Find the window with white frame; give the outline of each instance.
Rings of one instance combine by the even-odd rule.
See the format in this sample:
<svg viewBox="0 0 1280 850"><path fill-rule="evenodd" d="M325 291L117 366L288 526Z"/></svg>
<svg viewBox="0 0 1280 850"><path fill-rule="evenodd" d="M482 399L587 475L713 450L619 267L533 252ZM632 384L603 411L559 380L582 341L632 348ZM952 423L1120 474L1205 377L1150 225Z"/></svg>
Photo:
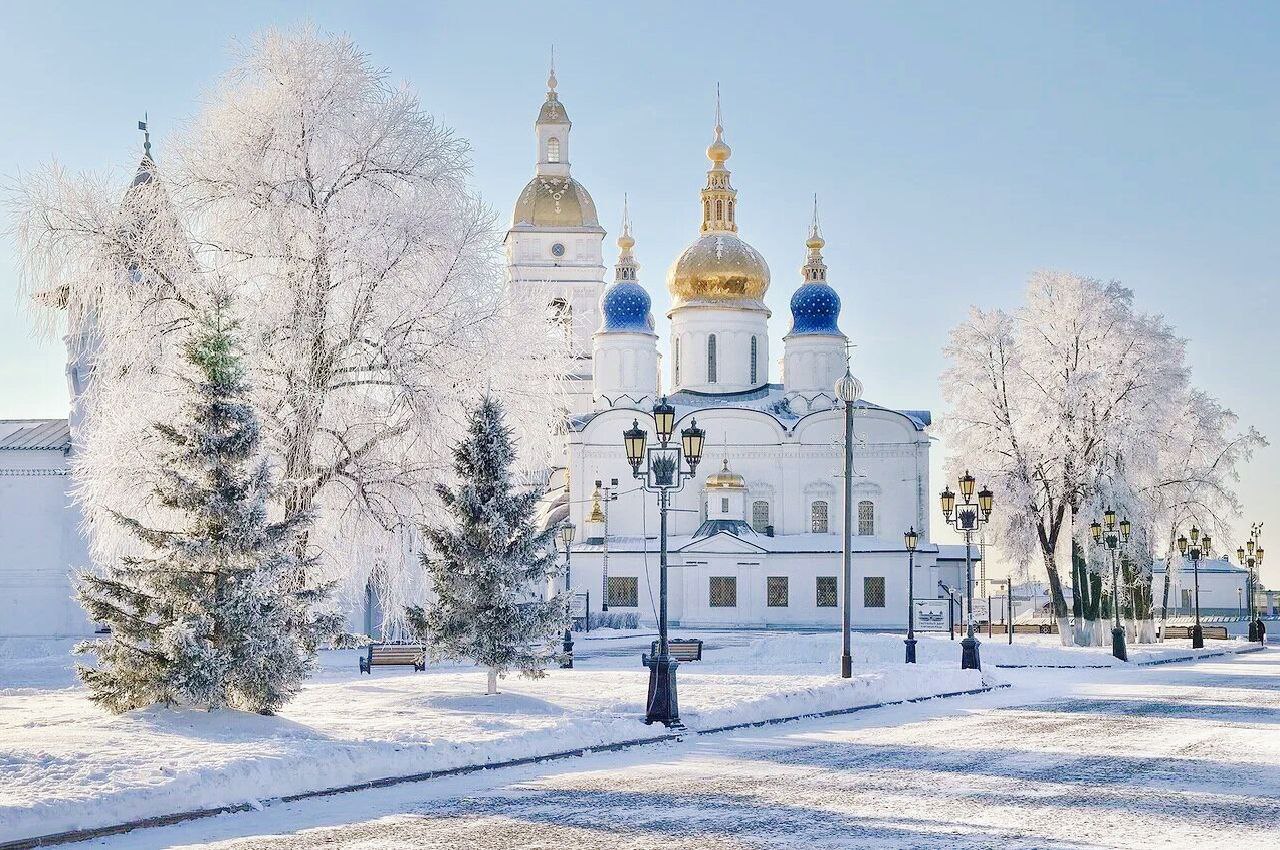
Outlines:
<svg viewBox="0 0 1280 850"><path fill-rule="evenodd" d="M552 137L548 140L547 149L547 161L550 163L559 163L561 155L561 146L560 141L557 137Z"/></svg>
<svg viewBox="0 0 1280 850"><path fill-rule="evenodd" d="M819 500L813 502L811 506L811 531L814 533L828 533L829 529L828 504L825 500Z"/></svg>
<svg viewBox="0 0 1280 850"><path fill-rule="evenodd" d="M633 576L609 576L607 582L607 602L610 607L638 607L638 578Z"/></svg>
<svg viewBox="0 0 1280 850"><path fill-rule="evenodd" d="M737 607L736 577L728 576L710 576L709 581L709 607Z"/></svg>
<svg viewBox="0 0 1280 850"><path fill-rule="evenodd" d="M858 503L858 535L863 536L870 536L875 534L875 515L874 503L868 500L863 500Z"/></svg>
<svg viewBox="0 0 1280 850"><path fill-rule="evenodd" d="M769 503L764 500L758 500L753 502L752 507L752 526L755 531L763 533L770 523L769 510Z"/></svg>

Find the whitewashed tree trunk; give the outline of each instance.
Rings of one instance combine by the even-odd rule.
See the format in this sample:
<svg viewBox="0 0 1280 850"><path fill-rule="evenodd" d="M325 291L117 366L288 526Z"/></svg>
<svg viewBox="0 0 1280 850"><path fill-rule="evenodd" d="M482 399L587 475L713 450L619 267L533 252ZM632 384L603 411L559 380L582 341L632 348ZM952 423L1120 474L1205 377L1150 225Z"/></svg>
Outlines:
<svg viewBox="0 0 1280 850"><path fill-rule="evenodd" d="M497 686L498 676L498 672L496 668L488 668L487 675L487 684L486 695L495 695L499 693Z"/></svg>
<svg viewBox="0 0 1280 850"><path fill-rule="evenodd" d="M1075 635L1069 616L1056 617L1059 631L1060 643L1063 647L1067 647L1075 645Z"/></svg>

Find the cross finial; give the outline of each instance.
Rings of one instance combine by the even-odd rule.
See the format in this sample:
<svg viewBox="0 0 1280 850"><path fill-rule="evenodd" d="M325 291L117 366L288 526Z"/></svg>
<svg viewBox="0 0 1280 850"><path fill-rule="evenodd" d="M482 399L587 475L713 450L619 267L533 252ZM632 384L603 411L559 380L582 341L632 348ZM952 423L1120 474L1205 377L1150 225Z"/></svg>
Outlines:
<svg viewBox="0 0 1280 850"><path fill-rule="evenodd" d="M716 84L716 97L715 120L715 131L718 139L722 134L723 130L720 94L720 87L718 81Z"/></svg>
<svg viewBox="0 0 1280 850"><path fill-rule="evenodd" d="M631 235L631 224L629 216L628 194L624 192L624 201L623 220L622 224L623 234L629 236Z"/></svg>
<svg viewBox="0 0 1280 850"><path fill-rule="evenodd" d="M144 152L146 156L150 157L151 146L149 132L148 112L144 112L144 119L138 122L138 129L144 133Z"/></svg>
<svg viewBox="0 0 1280 850"><path fill-rule="evenodd" d="M557 86L557 79L555 73L555 60L554 43L551 46L551 57L549 74L547 82L549 91L554 92Z"/></svg>
<svg viewBox="0 0 1280 850"><path fill-rule="evenodd" d="M813 209L810 236L815 237L820 236L820 228L818 206L818 196L816 192L813 197Z"/></svg>

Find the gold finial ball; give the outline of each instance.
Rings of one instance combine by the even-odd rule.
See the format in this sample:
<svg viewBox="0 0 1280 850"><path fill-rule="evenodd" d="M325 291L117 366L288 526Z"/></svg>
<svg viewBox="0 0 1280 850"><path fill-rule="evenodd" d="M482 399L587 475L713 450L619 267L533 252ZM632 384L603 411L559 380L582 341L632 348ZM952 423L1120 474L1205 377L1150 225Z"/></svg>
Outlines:
<svg viewBox="0 0 1280 850"><path fill-rule="evenodd" d="M707 149L707 157L714 163L721 164L727 160L731 154L731 148L723 141L722 134L722 128L717 125L715 139Z"/></svg>
<svg viewBox="0 0 1280 850"><path fill-rule="evenodd" d="M630 233L625 231L617 238L617 246L624 251L629 251L635 246L635 240Z"/></svg>
<svg viewBox="0 0 1280 850"><path fill-rule="evenodd" d="M817 251L822 249L825 245L825 240L819 235L815 233L808 238L805 244L812 251Z"/></svg>

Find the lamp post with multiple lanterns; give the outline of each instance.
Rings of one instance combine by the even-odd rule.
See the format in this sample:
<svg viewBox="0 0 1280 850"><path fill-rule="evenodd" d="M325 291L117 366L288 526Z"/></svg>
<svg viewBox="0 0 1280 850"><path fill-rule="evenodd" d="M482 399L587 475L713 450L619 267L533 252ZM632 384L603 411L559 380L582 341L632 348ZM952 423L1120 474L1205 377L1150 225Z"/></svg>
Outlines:
<svg viewBox="0 0 1280 850"><path fill-rule="evenodd" d="M843 556L842 637L841 678L850 678L852 674L851 645L852 556L851 547L852 534L853 424L854 405L861 395L863 387L860 381L852 375L847 366L845 375L838 380L834 388L837 396L844 405L844 519L842 552Z"/></svg>
<svg viewBox="0 0 1280 850"><path fill-rule="evenodd" d="M572 604L571 563L571 546L574 541L576 528L572 522L566 521L557 528L557 538L562 545L565 556L565 587ZM562 668L573 669L573 648L574 644L571 631L572 625L572 615L571 613L565 629L563 644L565 659L561 664Z"/></svg>
<svg viewBox="0 0 1280 850"><path fill-rule="evenodd" d="M908 609L908 627L905 642L905 663L916 663L916 641L914 633L914 555L918 542L918 535L913 526L904 535L904 544L909 556L907 605Z"/></svg>
<svg viewBox="0 0 1280 850"><path fill-rule="evenodd" d="M1127 661L1126 635L1120 619L1120 605L1121 599L1117 555L1117 551L1121 543L1128 543L1131 531L1131 525L1127 518L1119 522L1117 530L1116 512L1109 508L1105 511L1103 523L1095 521L1089 526L1095 544L1105 545L1110 554L1113 575L1112 590L1112 604L1114 615L1114 623L1112 631L1112 648L1114 657L1122 661Z"/></svg>
<svg viewBox="0 0 1280 850"><path fill-rule="evenodd" d="M657 445L649 445L647 432L640 428L638 420L623 435L627 458L635 477L643 482L643 488L658 495L659 509L660 567L659 638L657 656L644 658L650 672L645 723L660 722L669 727L680 726L676 682L677 662L670 657L668 641L668 523L667 516L671 494L678 491L687 479L692 478L701 459L705 440L705 431L697 427L695 418L687 428L681 430L679 445L671 444L675 422L675 409L664 396L652 409Z"/></svg>
<svg viewBox="0 0 1280 850"><path fill-rule="evenodd" d="M972 539L974 534L988 522L993 509L993 493L987 486L977 492L977 502L973 502L976 483L974 478L967 470L958 480L963 503L956 505L956 494L947 487L940 495L941 508L947 522L964 535L966 550L966 580L967 628L966 637L962 642L962 669L981 669L979 649L979 642L975 636L973 610Z"/></svg>
<svg viewBox="0 0 1280 850"><path fill-rule="evenodd" d="M1263 560L1264 550L1259 543L1261 524L1256 524L1251 527L1250 537L1245 546L1239 547L1236 552L1240 565L1247 568L1246 584L1247 586L1246 595L1248 602L1247 610L1249 619L1248 640L1262 643L1265 639L1265 629L1257 612L1255 602L1256 578L1255 568L1260 567Z"/></svg>
<svg viewBox="0 0 1280 850"><path fill-rule="evenodd" d="M1198 572L1198 563L1201 557L1207 557L1211 550L1211 537L1207 534L1202 536L1198 527L1192 526L1188 533L1190 537L1180 535L1177 539L1177 545L1181 554L1191 558L1193 566L1193 575L1195 623L1192 630L1192 648L1204 648L1203 631L1200 620Z"/></svg>

